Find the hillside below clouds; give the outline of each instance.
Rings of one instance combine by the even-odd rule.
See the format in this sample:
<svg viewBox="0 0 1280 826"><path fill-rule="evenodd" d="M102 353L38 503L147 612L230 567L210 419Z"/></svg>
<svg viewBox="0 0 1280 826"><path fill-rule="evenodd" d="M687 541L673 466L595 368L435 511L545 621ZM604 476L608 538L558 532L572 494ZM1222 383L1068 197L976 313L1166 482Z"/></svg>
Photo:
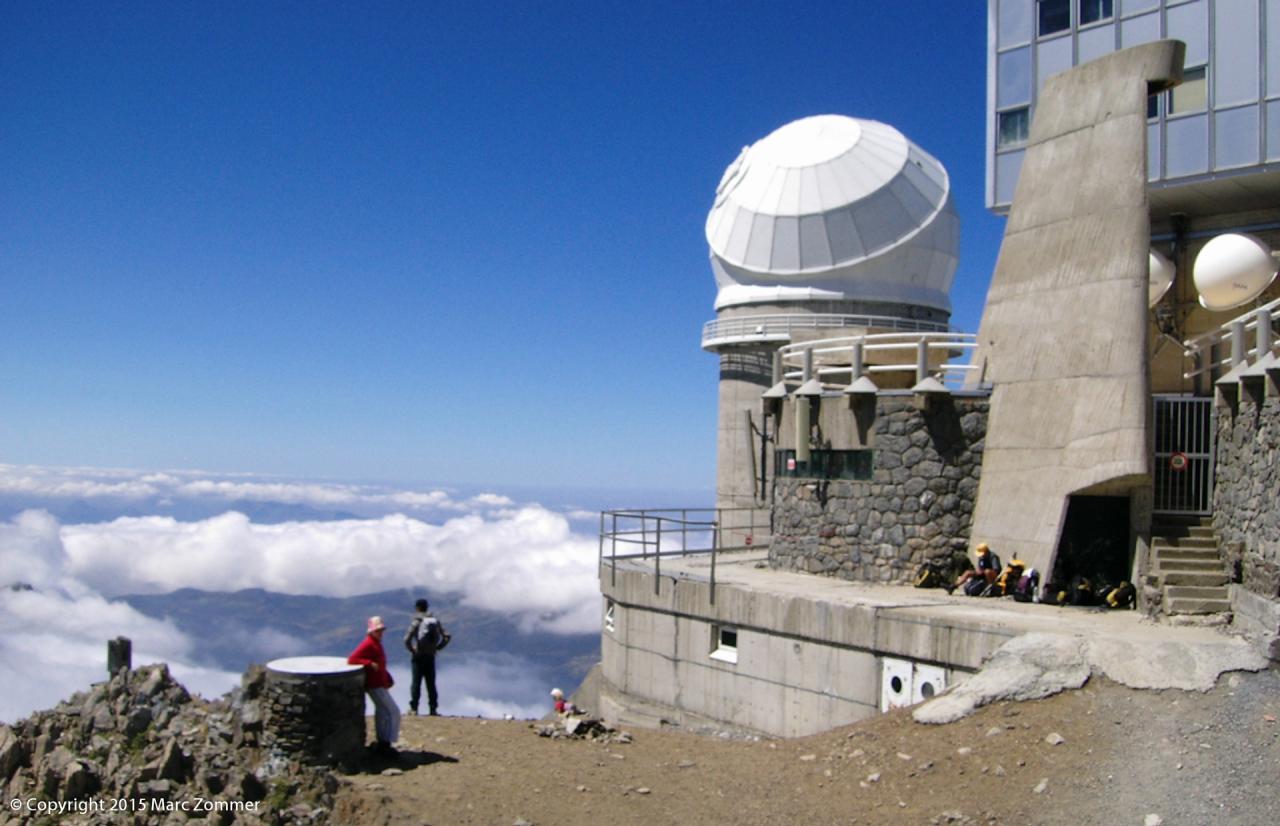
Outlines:
<svg viewBox="0 0 1280 826"><path fill-rule="evenodd" d="M425 596L454 639L438 659L443 709L446 713L480 712L458 704L463 695L537 708L552 685L573 689L599 657L599 634L555 634L542 631L524 632L512 618L493 611L463 605L457 594L435 594L407 589L344 597L287 595L254 588L228 593L187 589L164 594L128 595L120 598L140 613L156 619L168 619L196 643L195 657L203 663L228 671L242 672L252 663L290 656L313 655L346 656L363 636L366 617L382 615L388 626L385 644L392 669L407 668L407 656L400 642L412 618L414 599ZM407 677L397 689L401 703L407 702Z"/></svg>

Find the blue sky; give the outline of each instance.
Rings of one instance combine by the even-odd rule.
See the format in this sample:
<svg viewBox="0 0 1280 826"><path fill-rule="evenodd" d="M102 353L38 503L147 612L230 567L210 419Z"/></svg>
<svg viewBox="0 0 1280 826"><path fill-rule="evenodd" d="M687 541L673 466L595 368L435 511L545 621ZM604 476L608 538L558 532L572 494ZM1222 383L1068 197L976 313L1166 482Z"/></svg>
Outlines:
<svg viewBox="0 0 1280 826"><path fill-rule="evenodd" d="M831 111L888 122L945 163L962 223L961 261L953 293L955 326L974 331L1003 226L982 207L986 4L946 6L926 2L764 3L324 4L326 3L9 3L0 14L0 461L22 464L203 470L398 482L710 490L714 479L716 359L697 345L715 295L702 228L717 181L741 148L794 118Z"/></svg>

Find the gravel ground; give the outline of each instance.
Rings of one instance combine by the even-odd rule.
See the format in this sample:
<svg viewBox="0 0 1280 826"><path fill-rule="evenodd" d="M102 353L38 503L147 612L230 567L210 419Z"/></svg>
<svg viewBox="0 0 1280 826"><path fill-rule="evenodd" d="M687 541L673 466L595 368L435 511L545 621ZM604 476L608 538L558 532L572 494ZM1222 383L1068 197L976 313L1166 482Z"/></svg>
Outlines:
<svg viewBox="0 0 1280 826"><path fill-rule="evenodd" d="M633 730L630 744L539 737L532 722L445 718L405 718L403 759L352 777L340 794L336 821L361 826L388 824L535 824L809 824L1043 824L1057 826L1085 824L1276 824L1280 816L1280 672L1225 675L1211 692L1137 691L1095 678L1082 689L1034 702L996 704L943 727L917 724L903 710L824 734L789 740L734 741L673 731Z"/></svg>

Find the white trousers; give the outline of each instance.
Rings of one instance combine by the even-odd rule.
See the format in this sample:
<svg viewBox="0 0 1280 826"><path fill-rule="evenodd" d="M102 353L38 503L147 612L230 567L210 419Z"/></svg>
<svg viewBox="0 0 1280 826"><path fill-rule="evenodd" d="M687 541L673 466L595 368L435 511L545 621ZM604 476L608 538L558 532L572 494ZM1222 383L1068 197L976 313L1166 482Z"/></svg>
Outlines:
<svg viewBox="0 0 1280 826"><path fill-rule="evenodd" d="M389 690L385 688L374 688L367 691L375 707L375 730L378 741L393 744L398 740L401 722L401 713Z"/></svg>

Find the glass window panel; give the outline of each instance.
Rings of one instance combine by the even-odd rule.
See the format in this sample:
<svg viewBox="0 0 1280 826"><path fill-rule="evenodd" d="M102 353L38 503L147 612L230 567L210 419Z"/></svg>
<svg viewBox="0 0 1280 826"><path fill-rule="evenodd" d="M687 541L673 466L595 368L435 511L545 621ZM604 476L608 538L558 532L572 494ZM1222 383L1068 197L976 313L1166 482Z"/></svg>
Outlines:
<svg viewBox="0 0 1280 826"><path fill-rule="evenodd" d="M1113 16L1113 0L1079 0L1079 25L1083 26L1109 19Z"/></svg>
<svg viewBox="0 0 1280 826"><path fill-rule="evenodd" d="M1043 36L1070 29L1070 0L1038 0L1038 35Z"/></svg>
<svg viewBox="0 0 1280 826"><path fill-rule="evenodd" d="M1249 106L1243 108L1214 112L1214 169L1234 168L1259 163L1259 106Z"/></svg>
<svg viewBox="0 0 1280 826"><path fill-rule="evenodd" d="M1207 108L1207 94L1206 67L1201 66L1184 70L1182 83L1170 90L1169 95L1168 111L1170 115L1201 111Z"/></svg>
<svg viewBox="0 0 1280 826"><path fill-rule="evenodd" d="M1280 94L1280 0L1267 0L1265 11L1266 15L1265 46L1266 51L1265 60L1267 83L1267 95L1272 96Z"/></svg>
<svg viewBox="0 0 1280 826"><path fill-rule="evenodd" d="M1032 90L1031 53L1030 46L1001 54L997 58L997 107L1002 108L1030 103Z"/></svg>
<svg viewBox="0 0 1280 826"><path fill-rule="evenodd" d="M1186 45L1185 65L1192 66L1208 63L1208 46L1207 39L1208 21L1205 0L1171 8L1166 11L1167 37L1182 40Z"/></svg>
<svg viewBox="0 0 1280 826"><path fill-rule="evenodd" d="M1029 107L1021 107L1016 109L998 113L997 134L997 146L1001 148L1019 145L1027 141L1029 134Z"/></svg>
<svg viewBox="0 0 1280 826"><path fill-rule="evenodd" d="M998 154L996 158L995 203L1001 205L1011 204L1024 155L1025 149L1012 152Z"/></svg>
<svg viewBox="0 0 1280 826"><path fill-rule="evenodd" d="M1266 111L1266 157L1268 161L1280 159L1280 101L1272 101L1267 104Z"/></svg>
<svg viewBox="0 0 1280 826"><path fill-rule="evenodd" d="M1169 179L1202 173L1208 171L1208 119L1206 114L1166 122L1165 166L1166 170L1165 178Z"/></svg>
<svg viewBox="0 0 1280 826"><path fill-rule="evenodd" d="M1053 75L1071 68L1073 64L1072 41L1070 37L1064 37L1040 43L1036 50L1037 68L1037 89L1043 88L1045 80Z"/></svg>
<svg viewBox="0 0 1280 826"><path fill-rule="evenodd" d="M1128 19L1122 21L1120 34L1122 48L1151 42L1160 39L1160 15L1156 13Z"/></svg>
<svg viewBox="0 0 1280 826"><path fill-rule="evenodd" d="M1129 15L1155 8L1159 6L1158 0L1121 0L1121 6L1122 14Z"/></svg>
<svg viewBox="0 0 1280 826"><path fill-rule="evenodd" d="M1161 132L1159 122L1149 124L1147 128L1147 181L1154 181L1159 180L1161 173L1162 149L1160 138Z"/></svg>
<svg viewBox="0 0 1280 826"><path fill-rule="evenodd" d="M1001 48L1027 43L1031 40L1031 27L1032 21L1031 6L1023 0L1000 0L998 10L998 43Z"/></svg>
<svg viewBox="0 0 1280 826"><path fill-rule="evenodd" d="M1082 64L1115 51L1115 34L1116 30L1114 25L1101 25L1079 32L1077 39L1078 63Z"/></svg>
<svg viewBox="0 0 1280 826"><path fill-rule="evenodd" d="M1214 107L1219 108L1236 104L1256 102L1259 98L1260 62L1258 37L1259 19L1258 0L1217 0L1214 10Z"/></svg>

